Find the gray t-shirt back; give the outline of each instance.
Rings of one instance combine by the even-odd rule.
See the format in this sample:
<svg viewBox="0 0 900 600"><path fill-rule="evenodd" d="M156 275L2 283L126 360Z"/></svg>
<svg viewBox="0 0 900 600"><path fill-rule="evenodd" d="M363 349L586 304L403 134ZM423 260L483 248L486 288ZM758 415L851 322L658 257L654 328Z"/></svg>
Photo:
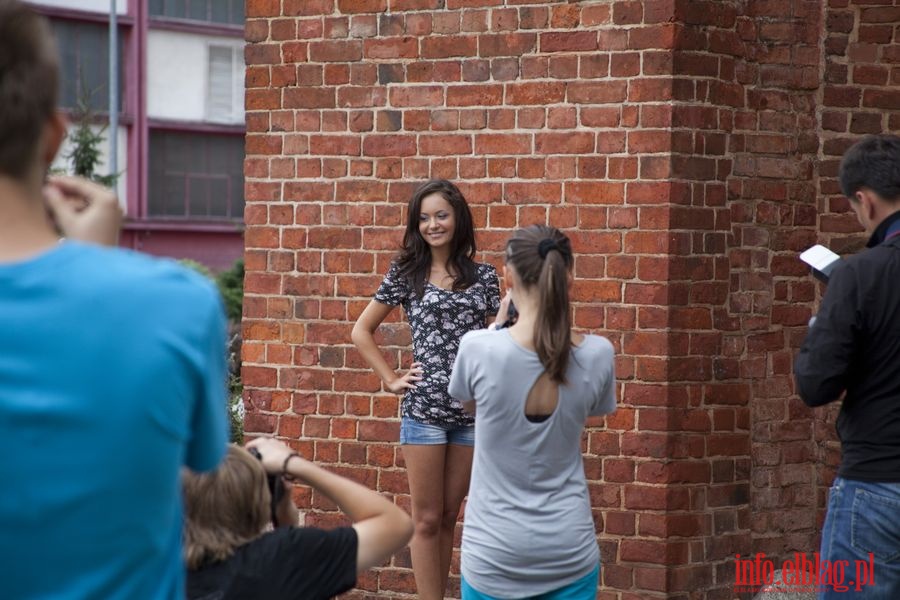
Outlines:
<svg viewBox="0 0 900 600"><path fill-rule="evenodd" d="M528 421L523 410L529 392L544 370L536 353L516 344L507 328L499 331L480 330L467 333L462 339L452 372L449 388L450 395L462 402L474 402L476 407L475 454L463 532L461 570L468 584L480 592L501 598L519 598L545 593L573 582L589 574L600 561L582 459L581 439L586 417L612 413L616 408L613 346L606 338L589 334L572 352L566 374L567 384L559 387L558 403L553 413L543 422Z"/></svg>

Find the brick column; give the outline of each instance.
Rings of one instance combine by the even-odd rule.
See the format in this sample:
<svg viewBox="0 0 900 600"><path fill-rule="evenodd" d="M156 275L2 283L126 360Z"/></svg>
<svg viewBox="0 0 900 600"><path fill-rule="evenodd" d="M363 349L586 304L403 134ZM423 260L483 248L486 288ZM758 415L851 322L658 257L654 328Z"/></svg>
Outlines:
<svg viewBox="0 0 900 600"><path fill-rule="evenodd" d="M307 455L408 505L405 472L398 446L398 398L387 394L350 344L351 325L373 294L401 240L406 201L417 183L432 176L457 180L470 202L478 228L479 258L500 265L504 239L518 226L547 222L567 231L576 249L575 325L609 336L617 347L620 408L612 418L594 420L584 438L585 463L604 562L600 599L733 598L734 554L764 551L775 560L817 544L816 511L835 459L829 426L792 396L791 361L816 298L816 288L795 255L816 240L817 225L840 246L856 231L834 184L836 158L857 133L898 128L897 16L892 1L824 0L647 0L563 2L536 0L247 0L246 268L243 360L248 432L277 434ZM361 578L357 598L412 597L414 587L407 555ZM410 362L408 327L398 317L383 326L379 340L391 365ZM340 522L328 502L301 490L297 496L310 524ZM818 193L837 214L817 218Z"/></svg>
<svg viewBox="0 0 900 600"><path fill-rule="evenodd" d="M751 448L752 462L748 526L752 531L752 553L763 552L780 569L781 561L796 552L816 551L818 525L815 520L815 477L817 453L813 439L814 414L793 395L792 359L805 333L815 295L814 281L797 255L815 243L816 206L813 167L818 149L816 106L820 79L822 2L795 0L777 3L750 0L739 28L748 49L741 68L746 91L742 106L736 115L733 140L734 166L729 186L732 209L733 244L728 253L733 285L729 308L741 326L733 344L739 346L739 376L751 383Z"/></svg>

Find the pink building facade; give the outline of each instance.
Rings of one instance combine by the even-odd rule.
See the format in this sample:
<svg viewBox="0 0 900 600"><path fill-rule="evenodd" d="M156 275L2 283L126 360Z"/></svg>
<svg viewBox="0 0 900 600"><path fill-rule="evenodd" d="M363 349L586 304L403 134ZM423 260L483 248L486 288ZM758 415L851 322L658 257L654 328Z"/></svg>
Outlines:
<svg viewBox="0 0 900 600"><path fill-rule="evenodd" d="M127 215L121 245L153 254L196 260L217 270L229 267L243 253L244 157L243 63L244 2L235 0L119 0L117 7L120 70L118 150L119 194ZM38 0L31 4L50 18L62 56L62 105L73 117L79 102L88 101L98 129L109 120L109 36L110 2L103 0ZM104 143L101 174L108 174L108 149ZM59 159L56 166L66 168L64 157Z"/></svg>

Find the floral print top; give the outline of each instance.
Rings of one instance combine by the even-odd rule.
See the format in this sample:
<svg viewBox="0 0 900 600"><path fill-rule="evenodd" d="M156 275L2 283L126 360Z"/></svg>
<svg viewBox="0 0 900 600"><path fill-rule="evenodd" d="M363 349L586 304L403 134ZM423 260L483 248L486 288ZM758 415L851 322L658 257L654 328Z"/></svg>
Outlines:
<svg viewBox="0 0 900 600"><path fill-rule="evenodd" d="M500 302L499 279L495 268L490 264L476 263L476 283L463 291L446 290L426 281L423 298L417 298L414 290L400 273L396 263L392 264L374 298L378 303L403 307L412 330L414 360L422 364L422 380L417 382L415 388L407 390L403 398L401 412L403 416L422 423L444 426L472 425L475 416L463 411L461 404L449 396L448 389L451 370L461 338L468 331L484 328L487 317L497 314Z"/></svg>

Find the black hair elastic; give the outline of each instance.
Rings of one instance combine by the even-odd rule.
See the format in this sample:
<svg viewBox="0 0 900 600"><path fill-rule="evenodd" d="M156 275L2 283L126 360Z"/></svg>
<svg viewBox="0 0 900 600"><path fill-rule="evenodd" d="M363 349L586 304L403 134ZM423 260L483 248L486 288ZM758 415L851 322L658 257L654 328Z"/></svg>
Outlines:
<svg viewBox="0 0 900 600"><path fill-rule="evenodd" d="M560 250L559 246L556 241L550 238L545 238L539 242L538 247L538 253L541 259L545 259L548 253L553 250Z"/></svg>

